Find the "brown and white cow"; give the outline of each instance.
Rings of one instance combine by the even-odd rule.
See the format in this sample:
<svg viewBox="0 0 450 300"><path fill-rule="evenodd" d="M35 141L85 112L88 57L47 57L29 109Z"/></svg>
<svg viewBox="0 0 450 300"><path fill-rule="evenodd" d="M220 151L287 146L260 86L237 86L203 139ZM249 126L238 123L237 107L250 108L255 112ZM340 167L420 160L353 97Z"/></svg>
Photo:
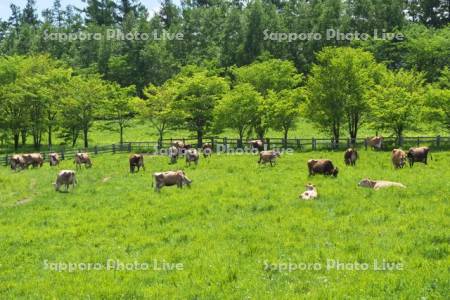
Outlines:
<svg viewBox="0 0 450 300"><path fill-rule="evenodd" d="M367 178L362 180L358 183L358 186L363 187L371 188L375 190L378 190L382 188L395 187L407 188L406 187L406 186L400 183L396 182L387 181L381 180L372 180Z"/></svg>
<svg viewBox="0 0 450 300"><path fill-rule="evenodd" d="M50 166L58 166L60 162L60 159L58 153L50 153L49 156L49 162Z"/></svg>
<svg viewBox="0 0 450 300"><path fill-rule="evenodd" d="M271 150L267 151L261 151L259 154L260 157L259 158L258 164L266 164L268 161L272 167L275 162L276 162L277 157L280 157L280 152L274 150Z"/></svg>
<svg viewBox="0 0 450 300"><path fill-rule="evenodd" d="M260 152L264 150L264 141L260 140L252 140L248 142L252 148L252 149L256 149Z"/></svg>
<svg viewBox="0 0 450 300"><path fill-rule="evenodd" d="M198 165L199 157L198 151L195 149L188 149L185 154L186 158L186 163L189 167L190 166L192 161L193 163L194 161L195 165Z"/></svg>
<svg viewBox="0 0 450 300"><path fill-rule="evenodd" d="M309 172L309 176L317 174L332 175L337 178L338 172L338 168L333 166L333 164L331 160L327 159L309 159L307 163L308 168Z"/></svg>
<svg viewBox="0 0 450 300"><path fill-rule="evenodd" d="M88 153L76 153L74 161L75 164L77 169L81 169L81 165L84 164L86 168L88 168L92 167L92 162L90 158Z"/></svg>
<svg viewBox="0 0 450 300"><path fill-rule="evenodd" d="M175 164L177 161L179 153L179 149L175 146L170 146L168 150L168 154L170 159L170 163L173 164Z"/></svg>
<svg viewBox="0 0 450 300"><path fill-rule="evenodd" d="M77 183L75 172L76 171L70 170L64 170L60 172L59 173L55 182L54 184L56 192L60 190L61 186L65 185L65 190L68 191L70 184L74 188Z"/></svg>
<svg viewBox="0 0 450 300"><path fill-rule="evenodd" d="M429 147L417 147L415 148L410 148L407 153L407 158L409 162L410 167L412 167L413 166L415 162L420 162L426 164L427 164L427 159L429 151ZM430 153L430 157L432 160L432 157Z"/></svg>
<svg viewBox="0 0 450 300"><path fill-rule="evenodd" d="M212 151L212 145L209 143L205 143L204 145L203 143L202 150L204 158L211 157Z"/></svg>
<svg viewBox="0 0 450 300"><path fill-rule="evenodd" d="M27 169L30 165L34 168L39 167L37 166L42 167L44 162L44 158L43 158L42 154L38 153L33 153L29 154L26 154L22 155L25 161L25 166Z"/></svg>
<svg viewBox="0 0 450 300"><path fill-rule="evenodd" d="M300 197L301 199L306 200L316 199L318 196L317 190L315 186L312 184L310 183L306 185L306 191L301 194Z"/></svg>
<svg viewBox="0 0 450 300"><path fill-rule="evenodd" d="M129 158L130 172L133 173L135 172L135 168L137 168L137 170L139 173L141 166L144 171L145 171L144 160L144 156L141 154L134 154Z"/></svg>
<svg viewBox="0 0 450 300"><path fill-rule="evenodd" d="M358 160L358 153L356 149L352 148L349 148L345 151L344 156L344 161L346 165L349 165L354 166L356 163L357 158Z"/></svg>
<svg viewBox="0 0 450 300"><path fill-rule="evenodd" d="M384 138L381 136L376 136L374 137L368 138L366 139L367 143L368 146L374 149L381 150Z"/></svg>
<svg viewBox="0 0 450 300"><path fill-rule="evenodd" d="M158 172L153 174L154 180L153 184L152 182L152 187L155 186L155 191L159 192L162 187L167 186L171 186L175 185L179 188L183 188L183 185L187 185L189 187L192 182L186 175L183 171L179 170L177 171Z"/></svg>
<svg viewBox="0 0 450 300"><path fill-rule="evenodd" d="M16 171L25 169L26 165L25 160L22 155L18 154L14 154L10 159L10 165L12 170Z"/></svg>
<svg viewBox="0 0 450 300"><path fill-rule="evenodd" d="M391 155L391 159L393 164L396 169L401 168L403 168L406 163L407 158L406 154L403 150L399 149L393 149Z"/></svg>

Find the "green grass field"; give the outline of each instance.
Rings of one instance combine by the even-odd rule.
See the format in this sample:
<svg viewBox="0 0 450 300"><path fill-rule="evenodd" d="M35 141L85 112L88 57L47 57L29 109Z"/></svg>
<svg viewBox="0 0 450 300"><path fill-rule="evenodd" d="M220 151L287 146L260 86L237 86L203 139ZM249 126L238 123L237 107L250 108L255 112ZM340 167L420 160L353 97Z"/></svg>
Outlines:
<svg viewBox="0 0 450 300"><path fill-rule="evenodd" d="M236 156L214 155L208 162L201 157L199 165L187 168L181 160L176 166L168 164L168 157L146 156L146 172L129 174L126 154L93 156L94 168L78 171L79 185L68 193L56 193L52 185L58 170L75 168L71 161L64 161L58 169L52 169L46 164L43 168L14 173L8 168L0 167L0 298L62 299L66 298L99 299L135 299L146 298L169 299L297 299L444 299L449 296L450 192L450 152L435 152L428 166L417 164L411 169L393 170L388 152L361 151L357 167L345 167L342 152L310 152L282 156L275 167L257 165L257 156L247 155ZM158 195L151 188L152 172L183 168L193 183L191 188L164 187ZM307 176L306 161L310 158L331 158L340 169L339 177ZM408 188L375 191L357 187L358 181L365 177L403 182ZM316 201L302 201L297 198L309 181L318 187L319 197ZM148 264L149 270L119 270L120 266L107 270L107 259L133 264L136 260L142 269ZM375 261L402 264L395 270L373 270ZM74 271L54 270L57 262L61 268L70 263L77 264ZM326 267L333 262L347 263L345 267ZM90 270L81 270L85 263L97 264ZM299 270L305 264L315 264L313 269ZM177 264L180 270L169 269L168 265ZM368 270L352 270L359 265ZM282 269L290 263L291 271Z"/></svg>

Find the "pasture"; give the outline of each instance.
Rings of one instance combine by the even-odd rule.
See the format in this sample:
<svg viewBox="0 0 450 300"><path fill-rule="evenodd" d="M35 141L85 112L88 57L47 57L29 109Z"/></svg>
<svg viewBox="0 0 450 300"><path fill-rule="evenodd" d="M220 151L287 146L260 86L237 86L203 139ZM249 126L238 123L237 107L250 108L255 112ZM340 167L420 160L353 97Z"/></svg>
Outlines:
<svg viewBox="0 0 450 300"><path fill-rule="evenodd" d="M79 185L68 193L56 193L52 185L58 170L75 168L71 160L63 161L59 167L51 169L47 162L43 168L14 173L8 168L0 167L0 298L161 298L197 299L348 298L442 299L449 296L450 190L450 152L432 152L433 157L428 166L418 163L412 168L394 170L390 160L390 152L361 151L356 167L345 167L342 152L314 152L283 155L274 167L257 165L255 155L214 155L209 161L201 157L199 165L186 168L183 160L169 166L167 157L145 156L146 171L130 175L127 154L93 156L93 169L77 171ZM183 168L193 183L191 188L164 187L159 194L151 190L152 172ZM330 158L341 169L337 178L319 176L308 177L306 162L310 158ZM358 187L357 182L364 177L396 181L406 184L407 188L375 191ZM108 259L125 263L149 263L149 270L107 270L105 266ZM313 201L302 201L297 198L309 181L318 188L319 198ZM47 268L47 263L78 263L78 268L72 272ZM80 270L84 263L101 264L98 269ZM326 266L332 261L345 263L346 267L339 269ZM350 270L359 264L368 264L368 270ZM386 270L394 264L400 264L402 269ZM172 267L177 263L183 266L178 271ZM290 262L292 271L283 269Z"/></svg>

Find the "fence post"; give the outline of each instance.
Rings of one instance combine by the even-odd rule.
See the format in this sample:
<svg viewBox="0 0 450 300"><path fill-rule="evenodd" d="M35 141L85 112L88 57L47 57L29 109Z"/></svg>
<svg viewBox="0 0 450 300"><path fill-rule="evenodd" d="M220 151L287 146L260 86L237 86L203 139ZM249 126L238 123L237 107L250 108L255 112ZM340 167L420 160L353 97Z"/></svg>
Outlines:
<svg viewBox="0 0 450 300"><path fill-rule="evenodd" d="M417 137L417 145L419 148L420 142L420 137L421 136Z"/></svg>
<svg viewBox="0 0 450 300"><path fill-rule="evenodd" d="M227 153L228 149L227 137L225 137L223 138L224 148Z"/></svg>
<svg viewBox="0 0 450 300"><path fill-rule="evenodd" d="M61 159L64 160L65 160L65 153L63 148L61 151Z"/></svg>
<svg viewBox="0 0 450 300"><path fill-rule="evenodd" d="M312 139L312 150L316 150L316 141L314 137Z"/></svg>
<svg viewBox="0 0 450 300"><path fill-rule="evenodd" d="M214 149L215 144L214 137L211 137L211 142L210 140L211 144L212 149Z"/></svg>
<svg viewBox="0 0 450 300"><path fill-rule="evenodd" d="M128 152L131 152L132 148L132 144L130 143L128 143Z"/></svg>
<svg viewBox="0 0 450 300"><path fill-rule="evenodd" d="M439 134L436 138L436 146L439 150L440 148L440 142L441 138Z"/></svg>
<svg viewBox="0 0 450 300"><path fill-rule="evenodd" d="M366 151L368 148L368 143L367 139L364 139L364 145Z"/></svg>
<svg viewBox="0 0 450 300"><path fill-rule="evenodd" d="M9 165L8 164L8 156L6 153L5 160L5 166Z"/></svg>
<svg viewBox="0 0 450 300"><path fill-rule="evenodd" d="M267 149L270 149L270 139L268 138L266 139Z"/></svg>
<svg viewBox="0 0 450 300"><path fill-rule="evenodd" d="M97 144L94 148L94 154L97 155L98 153L98 149Z"/></svg>
<svg viewBox="0 0 450 300"><path fill-rule="evenodd" d="M115 144L112 144L112 148L113 154L115 154L116 150Z"/></svg>
<svg viewBox="0 0 450 300"><path fill-rule="evenodd" d="M350 138L347 138L347 148L350 148Z"/></svg>
<svg viewBox="0 0 450 300"><path fill-rule="evenodd" d="M301 149L300 141L297 137L296 141L297 149Z"/></svg>

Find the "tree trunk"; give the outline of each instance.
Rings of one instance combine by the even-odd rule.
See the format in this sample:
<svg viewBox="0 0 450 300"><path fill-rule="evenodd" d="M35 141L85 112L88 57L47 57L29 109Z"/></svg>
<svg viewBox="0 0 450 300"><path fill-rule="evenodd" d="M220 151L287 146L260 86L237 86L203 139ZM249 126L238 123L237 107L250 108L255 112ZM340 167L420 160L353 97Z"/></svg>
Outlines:
<svg viewBox="0 0 450 300"><path fill-rule="evenodd" d="M284 130L284 148L287 149L287 143L288 145L287 141L289 128L287 127L285 127Z"/></svg>
<svg viewBox="0 0 450 300"><path fill-rule="evenodd" d="M159 149L161 149L163 144L163 138L164 130L160 129L159 128L158 133L159 133L158 144Z"/></svg>
<svg viewBox="0 0 450 300"><path fill-rule="evenodd" d="M15 151L17 151L19 147L19 141L20 137L19 133L14 133L14 147Z"/></svg>
<svg viewBox="0 0 450 300"><path fill-rule="evenodd" d="M83 128L83 132L84 144L85 149L89 148L88 147L88 128Z"/></svg>
<svg viewBox="0 0 450 300"><path fill-rule="evenodd" d="M120 126L120 143L122 146L123 142L123 125L122 124L118 125Z"/></svg>
<svg viewBox="0 0 450 300"><path fill-rule="evenodd" d="M28 130L24 129L22 130L21 131L21 138L22 146L25 146L26 145L27 137L27 131Z"/></svg>
<svg viewBox="0 0 450 300"><path fill-rule="evenodd" d="M52 127L50 124L48 127L48 143L49 149L52 145Z"/></svg>
<svg viewBox="0 0 450 300"><path fill-rule="evenodd" d="M197 131L197 147L200 148L202 147L203 143L203 129L201 128L200 127Z"/></svg>

